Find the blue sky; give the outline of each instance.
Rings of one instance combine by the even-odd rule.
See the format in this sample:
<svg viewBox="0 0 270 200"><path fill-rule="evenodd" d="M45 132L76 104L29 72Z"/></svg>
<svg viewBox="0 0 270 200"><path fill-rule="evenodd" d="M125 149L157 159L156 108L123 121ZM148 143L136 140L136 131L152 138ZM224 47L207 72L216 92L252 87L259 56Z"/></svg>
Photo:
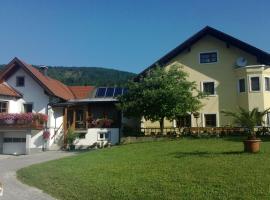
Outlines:
<svg viewBox="0 0 270 200"><path fill-rule="evenodd" d="M183 1L179 0L61 0L0 0L0 63L7 63L16 56L32 64L75 66L95 66L111 68L138 73L203 27L208 25L232 35L270 53L270 17L269 12L270 0L226 0L222 1L212 0L206 0L202 1L194 0Z"/></svg>

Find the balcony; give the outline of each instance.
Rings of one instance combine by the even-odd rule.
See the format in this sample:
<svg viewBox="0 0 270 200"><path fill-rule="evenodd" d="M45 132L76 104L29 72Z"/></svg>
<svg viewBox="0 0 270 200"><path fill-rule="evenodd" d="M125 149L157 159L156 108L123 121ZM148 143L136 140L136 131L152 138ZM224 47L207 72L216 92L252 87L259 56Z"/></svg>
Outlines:
<svg viewBox="0 0 270 200"><path fill-rule="evenodd" d="M27 129L42 130L44 127L45 123L48 119L47 115L46 115L39 113L1 113L0 116L0 129Z"/></svg>

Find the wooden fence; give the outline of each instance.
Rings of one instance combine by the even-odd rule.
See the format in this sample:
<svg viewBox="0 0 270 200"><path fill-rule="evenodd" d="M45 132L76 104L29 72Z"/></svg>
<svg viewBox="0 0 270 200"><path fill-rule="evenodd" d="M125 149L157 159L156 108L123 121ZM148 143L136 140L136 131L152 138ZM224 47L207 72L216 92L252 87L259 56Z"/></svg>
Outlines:
<svg viewBox="0 0 270 200"><path fill-rule="evenodd" d="M181 131L177 128L169 127L165 127L164 129L164 133L163 135L198 135L206 134L211 135L241 135L245 134L246 130L245 128L239 127L191 127L181 128ZM148 135L155 136L162 135L161 133L160 134L160 129L155 127L151 127L147 128L141 128L141 131L140 131L142 135ZM254 130L260 135L270 135L270 127L258 127Z"/></svg>

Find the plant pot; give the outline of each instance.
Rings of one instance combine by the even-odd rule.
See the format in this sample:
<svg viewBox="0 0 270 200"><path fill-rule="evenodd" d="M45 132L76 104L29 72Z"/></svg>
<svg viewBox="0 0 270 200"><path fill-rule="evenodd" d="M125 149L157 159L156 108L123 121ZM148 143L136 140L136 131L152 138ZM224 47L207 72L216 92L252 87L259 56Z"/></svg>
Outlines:
<svg viewBox="0 0 270 200"><path fill-rule="evenodd" d="M14 124L16 122L12 119L8 119L4 121L6 122L4 123L9 124Z"/></svg>
<svg viewBox="0 0 270 200"><path fill-rule="evenodd" d="M261 140L259 139L250 139L246 140L242 143L244 143L244 151L247 152L252 153L256 153L260 151L260 146Z"/></svg>

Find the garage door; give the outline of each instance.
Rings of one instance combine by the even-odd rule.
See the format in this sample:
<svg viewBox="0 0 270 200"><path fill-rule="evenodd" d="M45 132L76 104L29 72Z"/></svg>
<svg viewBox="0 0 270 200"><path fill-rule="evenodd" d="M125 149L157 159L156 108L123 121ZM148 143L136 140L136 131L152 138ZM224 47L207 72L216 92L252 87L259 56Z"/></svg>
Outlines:
<svg viewBox="0 0 270 200"><path fill-rule="evenodd" d="M14 133L4 133L3 144L3 154L25 154L26 150L26 134L21 132L15 133L17 132L12 132Z"/></svg>

